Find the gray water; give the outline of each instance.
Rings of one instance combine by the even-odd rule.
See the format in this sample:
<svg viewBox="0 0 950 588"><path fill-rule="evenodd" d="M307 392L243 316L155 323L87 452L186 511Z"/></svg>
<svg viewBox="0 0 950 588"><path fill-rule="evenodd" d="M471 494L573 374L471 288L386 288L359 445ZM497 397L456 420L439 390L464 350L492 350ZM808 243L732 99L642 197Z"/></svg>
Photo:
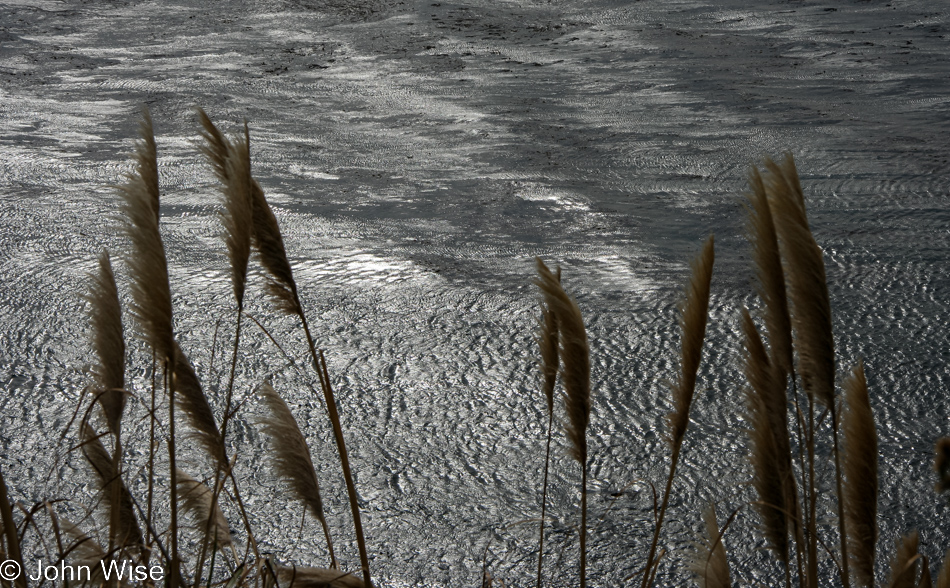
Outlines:
<svg viewBox="0 0 950 588"><path fill-rule="evenodd" d="M919 528L924 552L936 566L949 544L947 501L933 493L933 442L950 431L948 306L950 214L949 10L932 1L672 1L440 2L407 0L80 2L0 0L0 347L2 467L13 497L28 505L50 498L69 498L58 507L76 517L94 506L94 486L64 433L84 385L91 355L82 292L101 248L122 254L114 184L124 181L143 103L155 119L163 197L162 221L179 335L219 409L234 318L213 176L197 153L196 105L232 133L249 121L254 171L277 214L315 335L327 352L359 489L374 571L385 586L476 586L484 564L506 586L531 584L537 528L539 500L547 412L536 377L534 256L559 265L586 318L592 347L594 398L591 430L591 522L591 585L616 586L642 566L652 529L650 482L661 486L670 460L661 427L678 361L677 305L692 255L715 232L717 251L710 322L696 400L663 542L671 552L659 575L663 586L686 583L682 560L708 500L719 500L720 518L740 509L725 538L736 580L772 584L782 578L754 530L741 403L737 309L756 302L740 197L750 165L790 149L799 165L813 231L826 256L840 375L864 358L880 437L882 565L900 534ZM269 379L288 400L308 436L345 567L359 566L331 435L309 372L297 370L255 326L245 330L236 392L244 404L230 439L263 550L288 563L327 565L321 531L310 519L300 531L300 510L265 465L268 445L256 427L255 385ZM579 469L559 433L552 468L549 585L575 584ZM142 460L149 367L147 350L132 344L129 460ZM302 367L305 348L293 322L271 311L254 274L248 306ZM209 475L206 463L185 443L181 457L194 475ZM826 537L834 543L833 505L827 502ZM235 534L244 537L234 511L227 507ZM132 471L129 484L141 488L142 473ZM127 301L124 266L116 263Z"/></svg>

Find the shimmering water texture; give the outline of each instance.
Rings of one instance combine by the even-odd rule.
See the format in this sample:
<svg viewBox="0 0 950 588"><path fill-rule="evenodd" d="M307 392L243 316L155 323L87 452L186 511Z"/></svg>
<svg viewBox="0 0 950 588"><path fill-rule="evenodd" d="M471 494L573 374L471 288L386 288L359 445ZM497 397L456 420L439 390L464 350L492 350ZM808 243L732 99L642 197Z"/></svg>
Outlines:
<svg viewBox="0 0 950 588"><path fill-rule="evenodd" d="M125 2L0 1L0 378L0 462L12 496L24 504L67 497L60 508L78 518L94 504L94 484L64 431L84 386L91 354L83 293L102 247L120 255L128 246L117 230L118 195L110 186L123 182L143 103L156 121L162 196L161 228L168 255L177 333L220 412L235 317L214 177L197 152L196 105L233 133L249 120L253 166L280 223L315 338L326 351L360 496L374 575L384 586L476 586L484 565L506 585L533 585L537 535L538 518L547 418L533 337L539 312L532 258L558 265L587 322L592 354L593 405L589 437L589 579L593 586L615 586L643 565L652 530L652 484L662 485L670 457L662 428L678 363L677 307L691 258L714 231L717 255L706 344L693 409L661 544L669 550L657 584L683 585L683 554L701 526L700 513L710 499L720 500L719 515L740 509L725 538L737 580L768 585L784 580L757 535L742 413L739 307L756 301L740 196L750 164L790 148L801 172L811 225L827 265L839 375L863 357L881 444L880 561L888 559L898 535L920 528L923 551L935 564L950 545L948 503L933 492L933 442L950 431L948 307L950 216L949 10L925 0L673 1L558 0L554 2L273 0ZM246 304L292 359L250 322L243 337L235 395L243 407L229 428L229 443L264 552L302 564L327 565L322 530L289 497L266 464L267 443L255 424L262 408L254 388L267 378L286 399L310 442L340 560L352 570L359 561L332 437L295 323L272 312L262 293L263 276L253 269ZM547 585L570 586L576 581L579 472L560 433L554 440L547 548ZM150 356L142 345L130 346L131 435L144 435ZM822 482L821 523L834 543L830 477ZM197 450L182 442L180 460L201 471ZM128 302L127 269L116 263L121 295ZM141 489L143 472L129 472L130 485Z"/></svg>

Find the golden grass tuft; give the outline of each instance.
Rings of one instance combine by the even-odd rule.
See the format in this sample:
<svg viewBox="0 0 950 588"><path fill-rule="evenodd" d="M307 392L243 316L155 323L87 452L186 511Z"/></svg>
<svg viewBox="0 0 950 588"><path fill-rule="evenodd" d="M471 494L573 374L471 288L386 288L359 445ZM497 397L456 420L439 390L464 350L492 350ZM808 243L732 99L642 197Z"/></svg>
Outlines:
<svg viewBox="0 0 950 588"><path fill-rule="evenodd" d="M844 386L847 409L842 416L842 431L844 435L843 467L844 473L843 496L844 510L847 521L849 552L856 580L861 586L874 587L874 573L875 549L878 535L877 516L878 484L878 440L873 415L871 410L863 364L859 363L845 382Z"/></svg>

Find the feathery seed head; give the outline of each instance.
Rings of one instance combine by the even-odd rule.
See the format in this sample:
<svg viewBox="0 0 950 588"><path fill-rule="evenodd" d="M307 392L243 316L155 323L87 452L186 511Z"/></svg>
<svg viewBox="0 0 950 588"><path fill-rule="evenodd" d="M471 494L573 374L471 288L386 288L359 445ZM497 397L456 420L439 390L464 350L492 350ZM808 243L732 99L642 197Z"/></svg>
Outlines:
<svg viewBox="0 0 950 588"><path fill-rule="evenodd" d="M565 406L568 417L567 432L572 444L572 456L586 466L587 452L586 430L589 424L591 405L589 344L581 312L576 302L566 293L558 279L540 259L536 258L539 277L534 281L541 289L547 307L554 315L557 323L559 339L559 353L562 363L561 375L565 391Z"/></svg>
<svg viewBox="0 0 950 588"><path fill-rule="evenodd" d="M670 442L675 447L681 442L688 425L689 412L694 393L696 378L699 366L707 319L711 280L714 262L714 238L711 234L705 245L702 252L692 263L692 275L687 287L680 322L682 331L681 352L681 371L673 389L674 411L667 415Z"/></svg>
<svg viewBox="0 0 950 588"><path fill-rule="evenodd" d="M96 394L112 433L118 436L121 419L125 404L124 378L125 366L125 347L120 303L114 275L108 252L103 250L98 259L99 271L91 276L91 284L86 299L90 304L90 316L93 334L92 341L97 357L92 369L96 382Z"/></svg>

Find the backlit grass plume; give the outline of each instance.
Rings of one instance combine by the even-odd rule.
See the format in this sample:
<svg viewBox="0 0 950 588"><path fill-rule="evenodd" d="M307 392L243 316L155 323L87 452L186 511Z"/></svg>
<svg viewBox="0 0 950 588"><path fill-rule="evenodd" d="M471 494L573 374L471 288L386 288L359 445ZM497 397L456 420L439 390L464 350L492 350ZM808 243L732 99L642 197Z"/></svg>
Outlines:
<svg viewBox="0 0 950 588"><path fill-rule="evenodd" d="M115 279L108 252L103 251L98 258L99 271L92 274L90 288L86 298L90 305L90 322L92 329L92 344L98 360L92 364L92 372L96 381L94 394L103 410L108 425L113 435L118 435L120 423L125 404L125 346L120 304Z"/></svg>
<svg viewBox="0 0 950 588"><path fill-rule="evenodd" d="M695 545L695 550L689 562L689 568L692 573L699 588L731 588L730 571L725 548L717 520L715 504L711 502L703 512L704 532L700 540Z"/></svg>
<svg viewBox="0 0 950 588"><path fill-rule="evenodd" d="M766 158L765 164L769 172L766 184L768 199L781 245L785 271L788 281L791 304L791 320L795 333L794 342L798 357L798 368L804 389L824 406L833 409L835 366L830 304L822 252L810 230L805 209L804 199L793 157L788 153L780 164Z"/></svg>
<svg viewBox="0 0 950 588"><path fill-rule="evenodd" d="M203 391L199 380L188 358L176 342L175 347L176 359L175 363L177 387L176 394L177 403L185 415L192 430L191 434L202 448L208 455L216 466L224 467L227 463L223 442L211 407Z"/></svg>
<svg viewBox="0 0 950 588"><path fill-rule="evenodd" d="M207 535L208 544L219 547L227 547L233 544L228 523L211 489L179 468L177 472L178 495L184 512L191 517L198 531Z"/></svg>
<svg viewBox="0 0 950 588"><path fill-rule="evenodd" d="M554 314L557 325L559 344L558 354L561 360L561 379L565 390L564 399L567 416L567 435L571 443L571 454L580 463L582 470L580 549L581 553L580 574L580 587L586 587L587 458L588 454L586 434L590 419L591 401L589 344L581 312L577 304L565 291L557 278L538 257L536 261L538 276L535 282L540 288L548 309Z"/></svg>
<svg viewBox="0 0 950 588"><path fill-rule="evenodd" d="M680 321L682 333L681 348L681 371L672 391L675 410L668 415L667 420L670 441L675 450L681 443L688 424L690 407L692 402L707 322L711 279L714 261L714 237L710 236L705 245L701 254L692 264L693 271L691 280L688 284Z"/></svg>
<svg viewBox="0 0 950 588"><path fill-rule="evenodd" d="M148 109L143 109L143 121L140 126L140 138L135 145L135 172L128 174L126 183L117 187L123 199L123 227L131 242L132 250L126 258L132 279L133 304L131 308L140 334L153 348L160 359L164 361L174 359L174 348L171 297L168 279L167 262L159 229L159 190L156 149L151 118Z"/></svg>
<svg viewBox="0 0 950 588"><path fill-rule="evenodd" d="M860 586L874 587L874 575L875 549L878 536L877 515L878 485L878 441L873 414L871 410L863 364L859 363L845 382L844 387L847 408L842 416L842 431L844 438L843 462L844 470L843 500L848 532L849 552L855 578Z"/></svg>
<svg viewBox="0 0 950 588"><path fill-rule="evenodd" d="M271 437L272 446L274 451L273 466L277 474L286 481L296 497L304 503L311 513L321 524L325 534L331 559L331 567L338 568L328 526L325 519L324 510L318 480L307 444L289 408L277 392L268 384L263 384L260 388L260 393L269 413L260 420L264 432Z"/></svg>
<svg viewBox="0 0 950 588"><path fill-rule="evenodd" d="M763 343L748 311L742 308L742 328L745 339L744 371L749 385L746 389L746 418L749 424L750 460L753 467L753 484L759 500L754 504L760 518L762 531L775 555L784 565L787 574L789 569L789 532L790 506L793 502L788 495L792 472L786 416L785 385L778 377L782 373L771 364Z"/></svg>
<svg viewBox="0 0 950 588"><path fill-rule="evenodd" d="M847 523L840 500L842 496L842 474L838 438L839 423L835 398L835 361L831 311L822 251L815 240L808 223L803 193L794 160L791 154L787 154L780 164L766 158L765 165L769 172L766 183L766 192L777 230L791 305L791 318L794 334L793 345L798 357L797 370L803 386L811 402L818 402L830 411L832 424L836 490L839 499L838 510L842 581L845 586L850 586L850 560L847 542ZM809 525L813 532L817 527L815 523L813 452L809 452L809 490L812 506L809 515ZM809 546L810 575L814 578L817 555L814 539ZM814 429L811 406L809 408L808 435L813 441Z"/></svg>
<svg viewBox="0 0 950 588"><path fill-rule="evenodd" d="M204 111L199 108L197 112L203 128L202 137L206 140L200 149L211 164L216 176L219 180L224 208L221 216L225 231L224 236L230 262L234 294L239 308L243 308L243 303L253 228L252 180L251 172L249 136L247 124L244 125L244 136L233 141L229 140L217 129Z"/></svg>
<svg viewBox="0 0 950 588"><path fill-rule="evenodd" d="M758 169L753 166L748 177L750 191L747 195L748 221L747 229L752 246L754 263L758 279L758 293L764 303L766 328L771 348L772 362L780 368L785 375L792 374L793 360L791 326L786 291L785 280L775 226L764 183ZM781 379L784 384L784 375Z"/></svg>
<svg viewBox="0 0 950 588"><path fill-rule="evenodd" d="M142 545L142 535L136 516L132 497L116 469L113 459L100 441L99 437L89 425L85 425L83 429L82 442L82 451L97 477L103 501L109 514L110 525L117 525L110 533L110 537L114 537L117 547ZM112 500L117 495L119 500Z"/></svg>
<svg viewBox="0 0 950 588"><path fill-rule="evenodd" d="M711 280L715 256L714 249L714 236L710 235L701 253L692 263L692 274L686 289L686 295L682 307L680 325L682 330L681 349L681 371L672 389L674 410L667 415L668 439L672 447L671 465L648 556L643 571L642 588L646 588L651 581L656 564L656 551L669 500L684 436L689 422L689 416L707 323Z"/></svg>

